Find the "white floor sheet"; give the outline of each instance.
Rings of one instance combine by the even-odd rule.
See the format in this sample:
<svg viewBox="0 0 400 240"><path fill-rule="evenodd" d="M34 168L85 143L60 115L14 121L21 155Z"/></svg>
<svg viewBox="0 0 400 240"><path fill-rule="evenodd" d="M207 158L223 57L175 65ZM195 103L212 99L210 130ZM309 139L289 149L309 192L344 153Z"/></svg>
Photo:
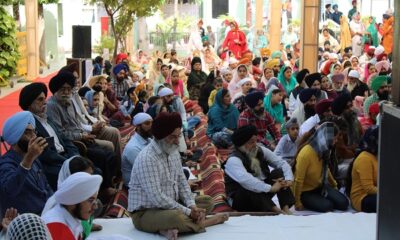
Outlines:
<svg viewBox="0 0 400 240"><path fill-rule="evenodd" d="M376 214L354 213L328 213L308 216L286 216L282 215L276 216L265 216L261 217L251 216L231 217L228 221L223 224L207 228L205 233L185 235L180 235L179 239L217 240L251 240L262 239L285 240L296 240L300 239L311 240L371 240L376 239ZM164 239L160 235L141 232L134 228L130 218L124 218L120 219L96 219L95 222L103 226L103 231L92 233L90 237L91 240L135 239L142 240L155 240Z"/></svg>

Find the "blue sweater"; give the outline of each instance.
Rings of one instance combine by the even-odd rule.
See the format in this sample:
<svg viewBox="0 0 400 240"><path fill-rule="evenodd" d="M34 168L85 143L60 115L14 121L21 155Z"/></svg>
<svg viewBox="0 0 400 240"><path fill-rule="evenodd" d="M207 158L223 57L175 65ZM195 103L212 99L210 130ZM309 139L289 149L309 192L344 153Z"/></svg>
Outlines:
<svg viewBox="0 0 400 240"><path fill-rule="evenodd" d="M0 159L0 206L1 211L0 216L4 216L6 209L12 207L17 209L19 214L26 213L34 213L40 215L47 200L53 193L43 172L41 164L37 159L34 161L30 170L26 170L19 165L23 158L13 150L8 150Z"/></svg>

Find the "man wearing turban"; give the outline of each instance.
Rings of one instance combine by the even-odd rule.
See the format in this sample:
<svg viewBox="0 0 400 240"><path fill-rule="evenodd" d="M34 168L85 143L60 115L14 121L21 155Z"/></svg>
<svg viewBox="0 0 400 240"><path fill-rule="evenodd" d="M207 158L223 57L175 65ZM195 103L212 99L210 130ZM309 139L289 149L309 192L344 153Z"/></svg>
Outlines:
<svg viewBox="0 0 400 240"><path fill-rule="evenodd" d="M129 89L130 85L127 78L128 70L125 64L124 63L120 63L116 65L115 65L113 69L113 73L115 77L113 81L112 82L112 86L117 98L121 101L126 95L127 90Z"/></svg>
<svg viewBox="0 0 400 240"><path fill-rule="evenodd" d="M35 126L35 120L32 114L26 110L15 114L6 120L2 133L2 139L11 147L0 159L0 205L2 209L0 216L4 216L5 209L13 207L20 213L31 213L40 214L47 200L53 193L48 183L38 158L48 145L45 139L36 135Z"/></svg>
<svg viewBox="0 0 400 240"><path fill-rule="evenodd" d="M300 127L308 118L309 118L315 115L315 105L317 100L317 96L318 92L317 89L309 88L305 89L304 89L300 92L298 97L300 101L298 104L291 117L295 117L297 120Z"/></svg>
<svg viewBox="0 0 400 240"><path fill-rule="evenodd" d="M102 177L98 175L91 175L85 172L78 172L71 175L63 182L58 186L58 190L54 194L54 199L56 204L50 209L43 214L42 218L47 225L48 228L53 239L76 240L82 239L83 235L83 228L80 220L89 220L90 217L94 212L97 207L97 195L102 181Z"/></svg>
<svg viewBox="0 0 400 240"><path fill-rule="evenodd" d="M151 127L154 138L146 147L144 147L137 157L131 175L131 179L129 186L128 211L130 212L135 228L141 231L155 233L159 233L170 239L177 239L177 233L200 232L204 231L205 227L221 223L227 220L227 215L216 215L210 218L205 219L205 210L197 207L191 193L190 187L182 169L181 157L178 151L182 125L182 121L179 113L173 113L161 112L154 120Z"/></svg>
<svg viewBox="0 0 400 240"><path fill-rule="evenodd" d="M114 129L118 132L116 128L108 128L104 122L98 122L92 125L86 125L80 120L80 116L71 100L72 96L72 89L74 86L75 77L70 73L65 71L60 71L57 75L52 78L49 83L49 88L53 95L47 102L47 109L46 113L57 129L68 139L72 141L80 141L84 143L87 148L88 158L92 160L96 166L101 169L104 180L103 187L112 189L112 179L120 169L120 158L121 154L120 145L120 137L119 133L113 134ZM113 139L113 141L109 141L104 139ZM107 129L111 130L106 134Z"/></svg>
<svg viewBox="0 0 400 240"><path fill-rule="evenodd" d="M293 179L293 175L290 165L271 151L257 143L257 130L255 126L251 125L246 125L237 129L232 136L232 141L235 147L233 152L228 159L224 167L225 173L225 183L228 200L231 204L232 208L238 211L263 212L274 212L286 214L291 214L289 209L294 203L294 196L290 189ZM271 199L277 193L280 207L279 209ZM269 168L270 166L275 169L271 172Z"/></svg>
<svg viewBox="0 0 400 240"><path fill-rule="evenodd" d="M246 104L248 107L239 115L238 126L239 127L247 125L252 125L256 127L258 132L257 137L257 141L267 147L273 151L281 136L280 129L278 130L275 125L275 122L271 116L268 112L264 110L264 106L263 101L265 96L263 92L255 91L250 93L244 97ZM269 142L266 137L268 131L273 138L274 142Z"/></svg>
<svg viewBox="0 0 400 240"><path fill-rule="evenodd" d="M22 88L19 98L19 104L21 109L31 112L35 119L37 135L47 139L48 146L39 157L40 162L41 162L48 181L53 190L56 190L57 186L58 173L64 161L72 156L79 155L78 148L68 139L62 136L52 121L48 120L46 113L47 105L47 86L43 83L32 83Z"/></svg>
<svg viewBox="0 0 400 240"><path fill-rule="evenodd" d="M122 156L121 170L124 184L128 187L131 178L131 174L134 163L136 158L142 149L150 143L152 136L151 128L153 120L149 114L145 113L139 113L134 116L132 123L136 127L134 135L130 139L124 149Z"/></svg>
<svg viewBox="0 0 400 240"><path fill-rule="evenodd" d="M385 101L389 100L390 92L388 86L388 77L384 75L381 76L377 76L372 79L371 84L371 88L373 92L373 94L367 98L364 102L364 113L367 117L369 113L369 106L373 104L381 101Z"/></svg>

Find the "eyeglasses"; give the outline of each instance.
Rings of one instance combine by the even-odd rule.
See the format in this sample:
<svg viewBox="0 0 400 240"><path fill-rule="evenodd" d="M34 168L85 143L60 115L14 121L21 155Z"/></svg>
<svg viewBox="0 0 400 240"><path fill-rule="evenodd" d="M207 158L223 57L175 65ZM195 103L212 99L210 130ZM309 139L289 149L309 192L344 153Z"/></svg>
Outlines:
<svg viewBox="0 0 400 240"><path fill-rule="evenodd" d="M90 198L87 200L85 201L91 205L97 205L98 203L97 198Z"/></svg>

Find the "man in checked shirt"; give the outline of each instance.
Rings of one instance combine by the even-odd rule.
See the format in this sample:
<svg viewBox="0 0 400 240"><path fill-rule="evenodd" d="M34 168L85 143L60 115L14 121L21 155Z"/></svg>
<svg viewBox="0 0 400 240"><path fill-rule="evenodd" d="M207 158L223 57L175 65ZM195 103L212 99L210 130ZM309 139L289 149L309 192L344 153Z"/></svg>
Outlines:
<svg viewBox="0 0 400 240"><path fill-rule="evenodd" d="M138 155L134 164L129 185L129 193L128 206L135 228L142 231L154 233L160 233L168 239L177 239L178 233L196 232L204 232L206 227L222 223L228 219L228 215L224 214L218 214L208 218L205 217L206 213L205 209L197 207L191 193L190 187L183 172L179 151L179 139L181 134L182 122L180 115L177 113L160 113L154 120L152 126L152 130L154 138Z"/></svg>

